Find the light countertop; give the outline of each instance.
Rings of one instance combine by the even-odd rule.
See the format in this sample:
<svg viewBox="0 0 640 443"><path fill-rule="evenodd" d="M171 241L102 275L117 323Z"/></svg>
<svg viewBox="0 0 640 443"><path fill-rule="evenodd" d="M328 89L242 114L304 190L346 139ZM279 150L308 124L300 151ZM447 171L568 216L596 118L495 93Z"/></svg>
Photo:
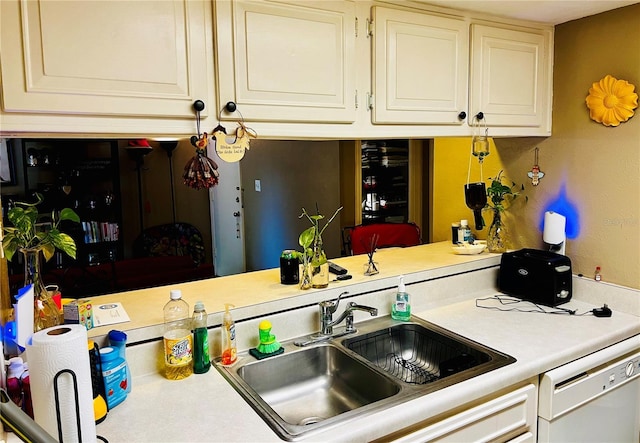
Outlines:
<svg viewBox="0 0 640 443"><path fill-rule="evenodd" d="M636 316L614 310L612 318L598 318L591 316L547 315L533 313L496 311L477 307L475 298L415 313L419 317L515 357L518 362L376 414L359 423L352 423L347 427L338 426L313 437L308 441L368 441L488 395L512 385L521 383L543 372L634 335L640 344L640 319ZM125 402L109 413L108 419L96 429L111 442L228 442L233 441L256 442L279 441L278 437L233 389L215 369L204 375L194 375L183 381L170 382L157 375L151 375L135 380L133 391ZM562 306L582 312L597 306L576 299Z"/></svg>
<svg viewBox="0 0 640 443"><path fill-rule="evenodd" d="M361 291L397 285L397 275L405 274L407 284L418 279L434 278L484 267L497 266L501 255L486 252L476 255L455 255L450 242L440 242L407 248L389 248L377 250L374 258L379 264L380 273L373 276L363 276L363 266L367 260L367 255L343 257L331 260L350 271L353 279L344 281L330 282L329 287L325 289L300 290L297 285L280 285L280 276L277 268L166 286L112 294L91 298L94 304L121 302L131 320L130 322L96 328L89 330L89 336L98 339L114 328L124 330L128 335L128 344L162 336L163 306L169 300L170 289L180 289L184 300L192 307L196 301L203 301L209 317L209 325L221 324L225 303L232 303L235 307L233 311L235 320L287 309L293 303L300 305L316 303L322 300L336 297L341 291L356 287Z"/></svg>
<svg viewBox="0 0 640 443"><path fill-rule="evenodd" d="M516 358L515 363L374 414L347 426L337 425L304 441L369 441L490 395L505 388L525 383L543 372L632 336L640 342L640 291L574 277L574 299L562 306L582 313L607 302L614 312L611 318L497 311L476 307L476 299L496 294L495 277L501 260L498 254L453 255L449 241L409 248L382 249L375 254L382 272L374 277L364 277L361 270L367 256L344 257L334 261L349 270L354 278L343 282L332 282L327 289L301 291L295 286L284 286L279 283L279 270L275 269L181 284L183 296L191 306L201 299L207 308L213 356L220 355L215 345L224 303L233 303L240 351L253 346L247 336L255 337L259 320L268 315L274 325L274 331L281 342L317 330L317 303L349 290L353 300L379 308L379 315L389 315L389 298L394 294L399 275L403 274L412 298L414 315ZM132 322L90 330L89 335L99 340L113 327L128 333L127 357L133 374L133 388L126 401L108 413L107 419L97 426L97 433L111 442L264 442L281 440L221 375L216 369L178 381L168 381L156 370L161 363L162 310L172 286L94 297L94 303L122 302ZM356 313L356 323L367 318L361 313Z"/></svg>

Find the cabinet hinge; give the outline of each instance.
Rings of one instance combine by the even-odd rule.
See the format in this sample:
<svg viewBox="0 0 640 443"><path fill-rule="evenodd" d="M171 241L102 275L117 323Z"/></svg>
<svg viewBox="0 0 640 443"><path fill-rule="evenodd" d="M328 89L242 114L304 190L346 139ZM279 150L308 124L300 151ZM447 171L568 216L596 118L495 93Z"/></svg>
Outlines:
<svg viewBox="0 0 640 443"><path fill-rule="evenodd" d="M367 37L369 37L373 36L374 32L374 23L372 19L367 18L366 23L366 27Z"/></svg>
<svg viewBox="0 0 640 443"><path fill-rule="evenodd" d="M357 17L355 17L354 31L356 39L358 36L358 24L359 22Z"/></svg>
<svg viewBox="0 0 640 443"><path fill-rule="evenodd" d="M368 110L372 110L374 107L374 95L369 92L367 94L367 108Z"/></svg>
<svg viewBox="0 0 640 443"><path fill-rule="evenodd" d="M358 91L356 88L354 96L355 104L355 109L358 109Z"/></svg>

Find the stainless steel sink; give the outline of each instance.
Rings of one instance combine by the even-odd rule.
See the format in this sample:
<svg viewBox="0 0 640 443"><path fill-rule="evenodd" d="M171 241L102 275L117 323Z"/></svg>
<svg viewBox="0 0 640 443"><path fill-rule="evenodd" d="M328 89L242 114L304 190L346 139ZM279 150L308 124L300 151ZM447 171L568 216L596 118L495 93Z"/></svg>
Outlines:
<svg viewBox="0 0 640 443"><path fill-rule="evenodd" d="M354 352L403 383L419 386L426 386L436 383L435 389L440 389L445 385L450 385L508 364L514 362L513 358L431 324L413 322L391 325L380 329L343 340L342 344L348 349ZM376 327L374 319L366 328Z"/></svg>
<svg viewBox="0 0 640 443"><path fill-rule="evenodd" d="M359 323L357 332L346 337L337 338L308 347L298 347L293 344L297 339L283 343L285 353L259 361L247 353L241 353L238 362L232 367L215 366L227 380L280 436L287 440L295 440L356 419L466 380L514 362L513 358L429 323L413 318L411 322L398 322L387 316Z"/></svg>
<svg viewBox="0 0 640 443"><path fill-rule="evenodd" d="M399 384L333 344L321 344L307 348L292 347L288 343L285 353L258 361L249 356L243 356L237 366L223 369L223 373L247 400L275 430L288 439L309 431L340 415L354 411L394 395L400 391Z"/></svg>

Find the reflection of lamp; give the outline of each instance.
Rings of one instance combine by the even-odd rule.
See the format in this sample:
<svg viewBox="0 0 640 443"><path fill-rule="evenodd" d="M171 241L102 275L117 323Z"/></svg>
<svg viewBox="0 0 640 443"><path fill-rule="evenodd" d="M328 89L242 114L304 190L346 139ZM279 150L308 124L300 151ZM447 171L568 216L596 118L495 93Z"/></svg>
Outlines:
<svg viewBox="0 0 640 443"><path fill-rule="evenodd" d="M565 250L566 236L565 232L566 222L566 217L558 213L551 211L545 212L544 220L543 241L550 245L550 250L560 254L565 255Z"/></svg>
<svg viewBox="0 0 640 443"><path fill-rule="evenodd" d="M177 148L178 144L178 140L160 140L159 143L160 147L166 151L168 158L170 178L171 196L172 209L173 223L176 224L176 210L175 199L174 182L172 162L172 157L173 151Z"/></svg>
<svg viewBox="0 0 640 443"><path fill-rule="evenodd" d="M143 140L135 140L129 141L129 144L126 149L131 159L135 161L137 174L138 188L139 211L140 225L140 231L144 230L143 209L142 186L141 172L144 162L144 157L151 152L153 149L146 140L142 139Z"/></svg>

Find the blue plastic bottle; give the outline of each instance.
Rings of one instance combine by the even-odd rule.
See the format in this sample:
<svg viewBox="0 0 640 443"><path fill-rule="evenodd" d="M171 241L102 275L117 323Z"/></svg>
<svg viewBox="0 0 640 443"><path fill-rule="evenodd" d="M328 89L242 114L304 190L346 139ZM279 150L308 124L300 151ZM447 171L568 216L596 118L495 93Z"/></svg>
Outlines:
<svg viewBox="0 0 640 443"><path fill-rule="evenodd" d="M126 367L126 363L120 356L116 348L110 347L104 347L99 350L102 366L102 375L105 388L107 404L110 410L125 400L127 395L127 390L128 380Z"/></svg>
<svg viewBox="0 0 640 443"><path fill-rule="evenodd" d="M127 336L124 332L117 330L111 330L108 335L110 346L116 348L118 352L120 357L125 361L127 374L127 393L131 393L132 383L132 379L131 375L130 368L126 360L126 346Z"/></svg>

